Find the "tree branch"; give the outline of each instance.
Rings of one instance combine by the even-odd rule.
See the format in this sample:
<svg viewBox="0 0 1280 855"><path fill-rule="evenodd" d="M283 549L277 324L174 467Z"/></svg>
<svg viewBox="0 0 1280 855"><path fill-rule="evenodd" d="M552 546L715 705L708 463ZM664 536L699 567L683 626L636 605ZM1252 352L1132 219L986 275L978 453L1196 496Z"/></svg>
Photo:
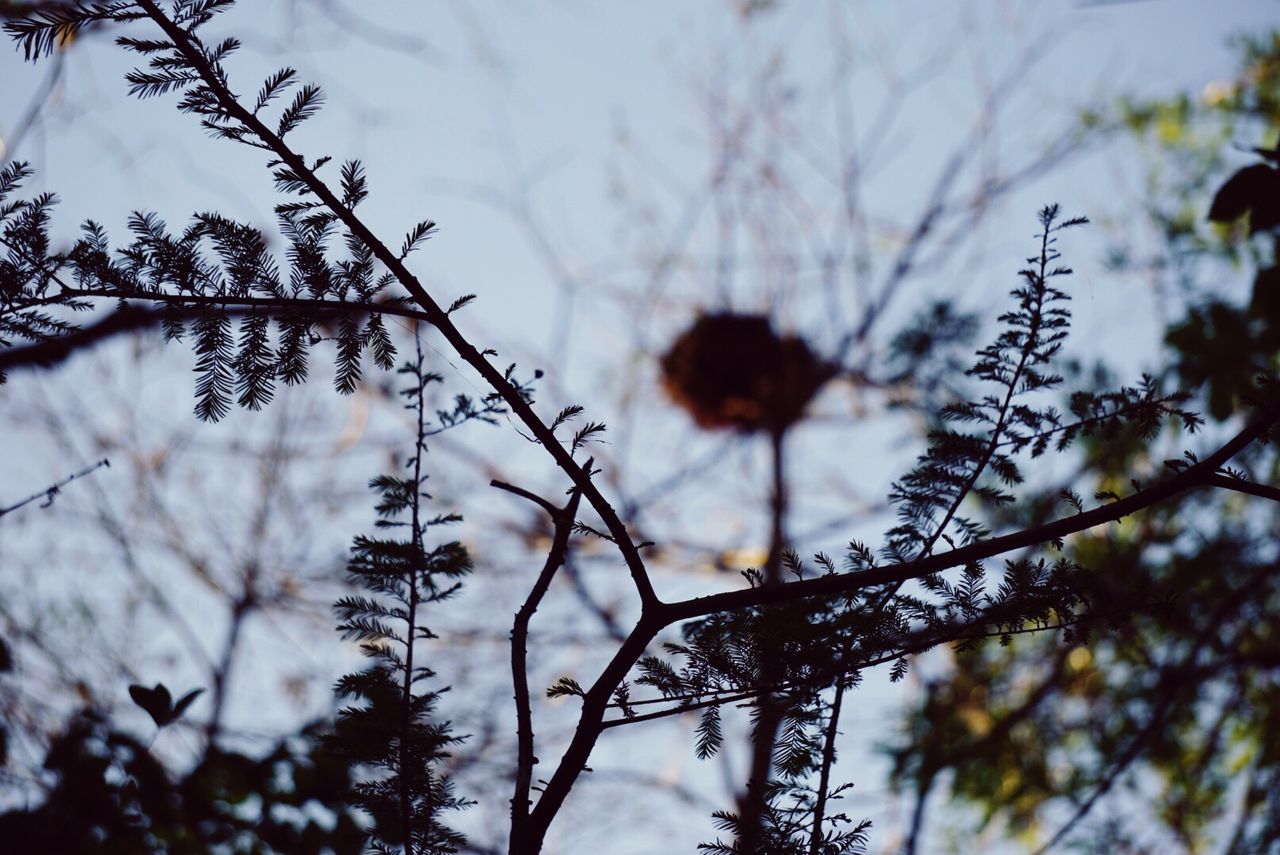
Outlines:
<svg viewBox="0 0 1280 855"><path fill-rule="evenodd" d="M1207 485L1235 491L1274 501L1280 502L1280 488L1218 474L1214 474L1205 479Z"/></svg>
<svg viewBox="0 0 1280 855"><path fill-rule="evenodd" d="M229 317L242 317L263 309L340 314L347 313L384 314L424 321L428 320L426 313L392 304L315 300L294 300L278 298L244 298L177 295L143 292L119 292L106 289L70 289L65 297L100 297L118 300L140 300L169 306L162 310L126 305L112 312L93 324L32 344L0 351L0 372L27 367L51 367L67 359L77 351L118 335L136 332L158 326L167 320L185 320L207 316L208 310L193 306L217 306Z"/></svg>
<svg viewBox="0 0 1280 855"><path fill-rule="evenodd" d="M78 472L72 474L42 491L34 494L12 505L5 507L0 507L0 517L17 510L34 501L43 498L46 502L39 507L47 507L52 504L55 498L60 492L62 488L79 478L88 475L100 468L111 466L109 460L104 458Z"/></svg>
<svg viewBox="0 0 1280 855"><path fill-rule="evenodd" d="M658 631L665 625L648 612L642 614L636 625L592 686L583 697L583 707L575 733L555 772L546 785L526 824L524 837L511 851L513 855L529 855L540 852L546 832L583 769L603 728L602 722L610 697Z"/></svg>
<svg viewBox="0 0 1280 855"><path fill-rule="evenodd" d="M555 528L553 542L543 567L527 598L515 616L511 638L511 667L517 715L517 764L511 810L510 848L514 852L524 835L529 813L533 768L536 762L527 666L527 644L529 625L557 570L564 562L582 492L575 488L564 508L556 509L535 495L495 480L492 484L532 499L551 510ZM584 468L589 472L593 461L589 460Z"/></svg>
<svg viewBox="0 0 1280 855"><path fill-rule="evenodd" d="M963 547L910 562L877 567L853 573L836 574L787 583L772 589L756 588L715 594L662 605L655 615L664 625L710 614L808 598L846 595L865 589L915 579L1020 549L1046 543L1134 514L1188 490L1208 485L1219 468L1252 442L1265 436L1280 417L1280 394L1257 409L1242 430L1212 453L1181 472L1123 498L1081 513L999 537L986 539Z"/></svg>
<svg viewBox="0 0 1280 855"><path fill-rule="evenodd" d="M830 785L830 772L836 758L835 743L847 680L842 677L837 680L833 699L829 712L829 719L825 732L814 811L814 816L810 838L809 855L821 855L821 845L823 841L823 834L822 830Z"/></svg>
<svg viewBox="0 0 1280 855"><path fill-rule="evenodd" d="M490 480L490 486L506 491L526 499L545 510L557 524L557 536L558 534L558 523L564 513L563 509L557 508L546 499L525 489L497 479Z"/></svg>
<svg viewBox="0 0 1280 855"><path fill-rule="evenodd" d="M194 44L190 35L166 16L153 0L137 0L138 6L160 27L182 55L191 63L223 109L271 150L350 231L354 238L363 243L409 293L424 311L428 322L435 326L463 360L470 364L502 398L571 479L606 525L624 559L644 608L650 609L659 603L638 550L617 513L525 399L458 329L399 257L376 236L329 188L283 140L237 100L208 62L203 51Z"/></svg>

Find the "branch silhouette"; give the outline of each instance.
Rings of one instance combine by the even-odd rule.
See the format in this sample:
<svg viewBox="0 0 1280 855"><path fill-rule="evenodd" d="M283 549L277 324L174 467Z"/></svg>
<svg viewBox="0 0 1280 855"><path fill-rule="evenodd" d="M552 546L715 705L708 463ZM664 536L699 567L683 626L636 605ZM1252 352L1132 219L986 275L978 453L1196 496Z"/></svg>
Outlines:
<svg viewBox="0 0 1280 855"><path fill-rule="evenodd" d="M292 172L381 262L419 305L430 323L437 328L456 353L482 376L540 442L600 516L623 556L643 605L651 608L657 599L638 550L617 513L523 397L459 330L402 261L315 174L306 161L233 96L222 77L214 72L205 55L194 43L190 35L166 16L152 0L138 0L138 5L164 32L216 97L219 106L280 159Z"/></svg>

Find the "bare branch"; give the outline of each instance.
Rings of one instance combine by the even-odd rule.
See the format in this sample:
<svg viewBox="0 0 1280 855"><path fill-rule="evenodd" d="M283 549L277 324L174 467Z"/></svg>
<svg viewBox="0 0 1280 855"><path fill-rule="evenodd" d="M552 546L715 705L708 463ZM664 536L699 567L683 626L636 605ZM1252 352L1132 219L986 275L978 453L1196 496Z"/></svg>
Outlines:
<svg viewBox="0 0 1280 855"><path fill-rule="evenodd" d="M564 562L582 493L575 487L564 509L555 509L544 500L526 491L495 481L494 485L531 499L548 508L555 522L555 535L543 568L525 601L515 616L511 639L511 665L517 715L517 763L513 797L511 803L511 844L513 852L524 835L529 814L533 767L536 762L527 666L527 641L530 622L558 569ZM585 468L589 473L592 461L588 460Z"/></svg>
<svg viewBox="0 0 1280 855"><path fill-rule="evenodd" d="M554 521L559 521L564 513L563 509L557 508L544 498L527 490L497 479L490 481L490 486L506 491L526 499L536 504L547 512Z"/></svg>
<svg viewBox="0 0 1280 855"><path fill-rule="evenodd" d="M104 458L78 472L74 473L52 485L43 491L34 494L14 504L7 507L0 508L0 517L17 510L34 501L41 499L45 500L41 507L49 507L62 488L79 478L87 475L101 468L110 466L109 460Z"/></svg>
<svg viewBox="0 0 1280 855"><path fill-rule="evenodd" d="M1218 474L1213 474L1206 479L1206 485L1235 491L1254 496L1280 502L1280 488Z"/></svg>

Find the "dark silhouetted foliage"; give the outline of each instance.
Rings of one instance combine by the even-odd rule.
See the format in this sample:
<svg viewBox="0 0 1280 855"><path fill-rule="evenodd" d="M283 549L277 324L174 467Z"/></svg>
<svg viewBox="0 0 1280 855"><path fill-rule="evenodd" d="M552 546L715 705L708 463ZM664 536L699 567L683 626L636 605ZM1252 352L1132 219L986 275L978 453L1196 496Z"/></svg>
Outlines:
<svg viewBox="0 0 1280 855"><path fill-rule="evenodd" d="M650 579L645 551L575 455L605 431L597 420L558 436L585 408L569 404L544 421L514 364L501 371L450 320L471 298L439 304L402 263L434 230L429 219L411 227L395 252L355 212L371 191L361 163L299 154L292 133L323 106L323 92L286 67L266 77L248 106L235 98L226 64L240 45L233 37L206 43L203 30L232 0L135 1L50 5L5 26L27 58L40 59L81 27L149 21L151 38L118 37L117 44L145 61L126 77L136 97L171 96L213 136L263 151L282 202L274 209L286 252L281 262L257 228L205 212L177 233L151 212L131 215L129 242L115 248L92 220L68 252L52 252L48 229L53 196L14 199L29 168L13 163L0 172L0 369L50 364L104 337L156 325L195 352L195 414L206 422L270 405L279 388L307 380L311 347L333 342L336 390L351 394L362 382L365 353L383 371L396 365L388 317L426 323L490 388L428 418L425 389L443 378L427 370L421 347L400 370L416 430L404 470L375 478L377 535L356 537L347 570L358 590L335 604L342 636L359 642L372 664L337 681L344 706L324 740L281 745L260 760L224 751L212 740L193 772L174 778L145 747L91 711L77 719L49 752L46 802L0 816L0 839L47 851L307 851L458 852L465 844L445 815L468 805L442 766L462 738L435 715L443 688L423 661L434 638L422 612L447 601L473 566L462 544L433 537L456 516L426 510L426 438L469 422L509 419L550 457L568 482L564 507L516 486L493 482L549 513L553 534L545 562L510 629L515 710L511 853L537 852L605 730L695 711L700 717L694 749L703 758L723 750L725 705L751 708L751 763L736 810L714 815L730 841L702 845L721 854L865 852L871 822L833 809L852 785L832 780L841 708L867 668L885 664L896 682L917 654L948 650L956 667L931 687L894 751L895 782L918 796L907 849L919 847L927 795L945 771L956 795L1027 829L1051 799L1069 797L1076 814L1050 841L1061 839L1140 754L1169 781L1163 805L1170 826L1192 841L1233 785L1223 754L1187 741L1235 740L1252 751L1240 841L1266 841L1280 763L1274 738L1260 729L1274 710L1275 542L1260 532L1273 508L1227 513L1222 495L1276 503L1272 440L1280 409L1276 382L1274 257L1259 274L1251 306L1198 305L1169 333L1182 383L1207 383L1211 415L1234 422L1206 451L1187 451L1141 481L1133 473L1162 429L1181 441L1204 424L1169 378L1142 376L1127 385L1085 381L1069 394L1061 352L1071 317L1058 237L1085 218L1063 218L1055 204L1040 211L1038 245L1021 270L995 335L961 376L943 379L927 365L972 335L971 321L942 304L927 310L893 345L898 379L933 376L923 401L965 390L932 414L926 448L888 495L898 518L879 549L854 541L838 560L820 552L807 564L789 547L784 451L814 394L841 371L761 315L705 314L674 342L661 362L669 390L702 426L768 434L773 468L770 550L739 587L681 601L661 600ZM547 691L581 709L567 747L536 780L527 650L529 623L574 544L572 534L598 536L615 548L633 587L637 618L589 686L565 676ZM1225 182L1211 210L1217 220L1249 216L1248 240L1275 235L1273 148ZM177 724L201 690L174 697L160 684L128 690L160 729ZM1075 449L1086 470L1054 485L1027 484L1027 460ZM1217 700L1198 688L1231 666L1238 678L1218 723L1204 727L1202 709ZM1182 515L1204 509L1215 525L1199 538ZM679 624L683 639L650 651L660 631ZM75 314L108 305L112 314L81 328ZM577 519L582 502L602 521L600 530ZM1080 739L1089 743L1063 774L1057 771Z"/></svg>

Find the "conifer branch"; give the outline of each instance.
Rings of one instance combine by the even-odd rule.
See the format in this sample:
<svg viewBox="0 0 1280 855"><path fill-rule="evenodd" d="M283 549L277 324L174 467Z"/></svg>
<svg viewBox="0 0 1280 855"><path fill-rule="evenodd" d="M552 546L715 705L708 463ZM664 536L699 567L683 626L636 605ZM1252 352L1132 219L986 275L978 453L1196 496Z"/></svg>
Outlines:
<svg viewBox="0 0 1280 855"><path fill-rule="evenodd" d="M816 790L816 798L813 812L812 829L810 837L809 855L822 855L823 834L822 830L830 788L830 773L836 758L835 744L846 686L846 681L843 677L837 680L831 705L828 711L828 721L825 729L818 783Z"/></svg>
<svg viewBox="0 0 1280 855"><path fill-rule="evenodd" d="M424 537L432 527L460 521L455 514L426 519L423 511L427 426L426 387L440 377L425 371L421 343L415 338L416 357L397 371L413 381L402 391L417 422L413 453L406 460L407 475L382 475L369 483L378 493L378 529L411 529L402 537L356 537L348 570L351 580L366 590L366 595L341 597L333 608L341 621L338 629L346 638L358 641L363 653L375 662L367 669L342 677L336 693L360 703L339 709L334 732L326 741L354 767L372 770L376 776L356 784L347 798L372 818L368 832L375 852L402 848L406 855L445 855L457 852L464 838L441 822L442 812L468 807L472 802L454 795L451 780L436 770L451 746L462 740L452 734L449 723L431 720L440 692L415 692L416 685L434 676L432 669L416 663L418 642L436 637L429 628L418 623L422 607L451 598L473 566L467 550L455 540L428 549Z"/></svg>
<svg viewBox="0 0 1280 855"><path fill-rule="evenodd" d="M0 350L0 373L27 367L49 368L86 348L117 336L157 328L176 321L189 321L207 317L211 306L228 318L245 318L262 309L315 313L321 317L336 317L365 314L373 315L382 314L422 321L426 320L426 312L392 304L328 300L210 297L198 295L176 295L142 292L128 293L108 292L101 289L72 289L67 293L76 297L107 297L120 300L136 300L165 305L163 310L127 304L87 326L74 328L58 336L27 345Z"/></svg>
<svg viewBox="0 0 1280 855"><path fill-rule="evenodd" d="M993 630L988 628L999 623L999 615L993 612L981 619L943 633L932 629L909 633L893 644L893 650L861 660L846 659L840 669L828 673L819 681L788 681L772 686L754 686L741 690L718 690L684 695L674 694L668 696L629 701L628 706L633 707L669 703L678 705L653 712L606 720L602 729L608 729L756 699L766 692L799 697L820 688L846 681L846 689L851 687L853 678L861 671L923 653L945 644L963 645L972 642L1062 631L1105 616L1094 613L1072 617L1062 616L1051 622L1011 629L1005 625ZM612 709L619 704L608 704Z"/></svg>
<svg viewBox="0 0 1280 855"><path fill-rule="evenodd" d="M658 605L658 600L638 549L616 511L593 484L589 476L563 447L521 394L454 325L446 312L429 294L396 253L384 244L345 203L336 196L307 163L253 113L246 109L229 90L223 76L217 73L189 34L162 12L153 0L137 0L138 6L160 27L214 96L221 111L273 152L284 165L292 179L308 190L349 229L354 238L370 251L408 292L424 311L430 324L436 327L462 359L472 366L499 395L571 479L604 522L625 561L643 606L648 609Z"/></svg>
<svg viewBox="0 0 1280 855"><path fill-rule="evenodd" d="M408 574L409 600L406 606L407 643L405 647L403 672L401 676L400 725L398 744L399 764L398 797L405 855L413 855L414 841L411 830L414 826L415 788L407 771L415 761L411 749L413 742L412 728L415 722L413 686L416 676L414 661L416 646L414 641L422 592L417 572ZM416 437L412 459L412 493L410 504L411 543L417 555L426 555L422 521L423 478L422 465L426 448L425 437L427 430L423 367L424 363L420 336L415 335L416 370L414 374L416 382L411 403L416 419ZM435 807L429 799L423 807L432 812Z"/></svg>

